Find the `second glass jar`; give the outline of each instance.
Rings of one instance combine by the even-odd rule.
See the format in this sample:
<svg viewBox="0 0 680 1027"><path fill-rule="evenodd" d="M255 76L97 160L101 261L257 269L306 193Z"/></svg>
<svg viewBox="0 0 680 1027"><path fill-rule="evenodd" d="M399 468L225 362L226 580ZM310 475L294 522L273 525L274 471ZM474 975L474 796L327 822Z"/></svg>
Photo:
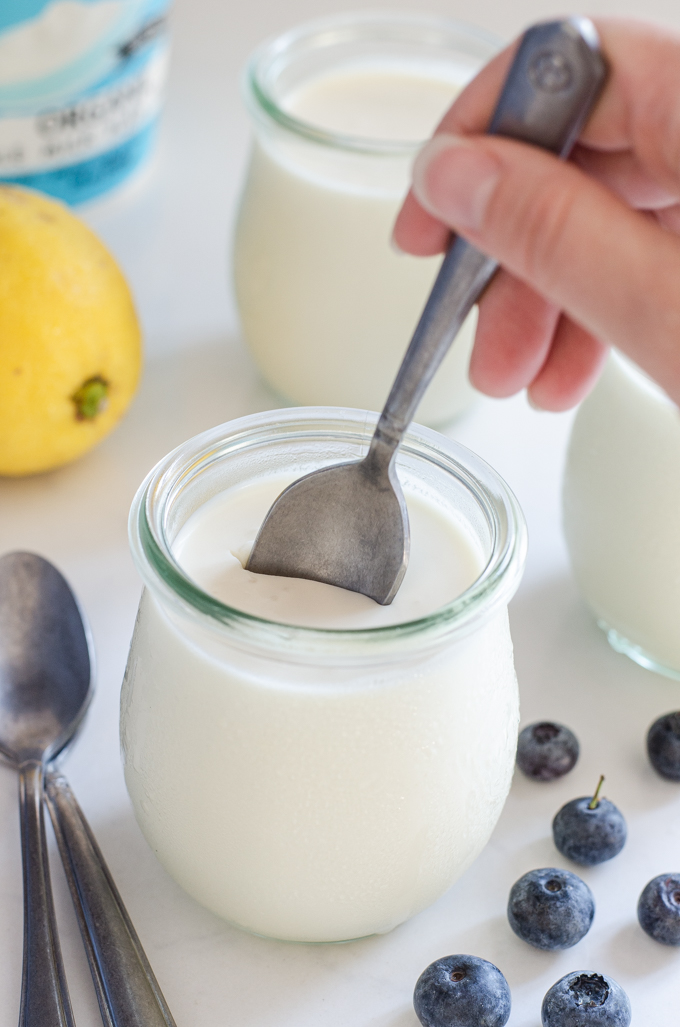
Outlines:
<svg viewBox="0 0 680 1027"><path fill-rule="evenodd" d="M409 186L412 160L459 90L498 49L498 42L479 31L448 21L417 16L377 14L339 16L303 26L263 46L253 57L246 76L246 98L256 134L236 231L234 260L236 295L245 338L266 381L278 394L295 403L341 405L380 410L440 265L440 257L418 258L396 253L389 244L394 220ZM476 320L473 310L419 408L419 420L428 424L441 424L465 410L475 397L467 373Z"/></svg>

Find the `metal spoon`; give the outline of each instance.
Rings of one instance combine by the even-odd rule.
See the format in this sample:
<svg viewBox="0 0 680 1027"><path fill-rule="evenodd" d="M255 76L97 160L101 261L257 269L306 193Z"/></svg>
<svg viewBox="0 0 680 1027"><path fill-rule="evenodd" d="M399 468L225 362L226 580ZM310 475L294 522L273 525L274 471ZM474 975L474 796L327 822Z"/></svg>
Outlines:
<svg viewBox="0 0 680 1027"><path fill-rule="evenodd" d="M363 460L335 465L306 475L285 489L274 503L262 524L246 566L257 573L314 579L361 593L384 605L391 603L403 579L409 557L409 526L406 506L395 468L396 452L422 397L468 313L498 268L496 263L458 237L448 251L375 430L368 453ZM531 27L523 37L499 99L488 132L528 142L567 157L603 85L606 72L595 27L588 19L576 17Z"/></svg>
<svg viewBox="0 0 680 1027"><path fill-rule="evenodd" d="M19 1027L70 1027L74 1024L59 945L48 868L42 801L44 762L56 756L70 739L83 716L90 697L90 646L75 601L61 575L42 559L27 553L11 553L0 559L0 753L18 769L24 889L24 952Z"/></svg>
<svg viewBox="0 0 680 1027"><path fill-rule="evenodd" d="M0 559L0 752L19 768L25 891L25 941L20 1027L74 1027L58 942L49 881L41 799L44 766L56 757L73 737L87 709L92 689L92 647L78 604L63 576L51 563L32 553L9 553ZM104 1024L108 1027L176 1027L101 852L63 776L52 771L45 777L49 807L88 958Z"/></svg>

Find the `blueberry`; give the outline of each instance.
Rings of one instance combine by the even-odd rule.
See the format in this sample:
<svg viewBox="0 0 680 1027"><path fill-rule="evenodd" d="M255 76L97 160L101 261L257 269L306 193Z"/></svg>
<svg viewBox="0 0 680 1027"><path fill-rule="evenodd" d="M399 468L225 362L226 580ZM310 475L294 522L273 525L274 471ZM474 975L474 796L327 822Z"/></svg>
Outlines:
<svg viewBox="0 0 680 1027"><path fill-rule="evenodd" d="M673 712L658 718L651 726L647 735L647 749L650 760L655 770L664 778L675 781L680 781L680 712Z"/></svg>
<svg viewBox="0 0 680 1027"><path fill-rule="evenodd" d="M629 1027L632 1017L630 1003L625 991L612 979L602 975L573 972L562 978L553 985L544 997L541 1013L543 1027Z"/></svg>
<svg viewBox="0 0 680 1027"><path fill-rule="evenodd" d="M537 948L545 950L565 949L574 945L583 938L590 928L595 912L594 898L589 888L577 875L565 870L553 868L532 870L519 879L513 886L510 892L507 913L510 926L520 938Z"/></svg>
<svg viewBox="0 0 680 1027"><path fill-rule="evenodd" d="M428 966L417 980L414 993L414 1009L421 1023L426 1027L504 1027L510 1016L511 1002L510 989L504 976L494 964L475 956L460 954L441 958Z"/></svg>
<svg viewBox="0 0 680 1027"><path fill-rule="evenodd" d="M606 861L617 855L625 845L627 834L626 821L616 806L607 799L599 799L599 792L604 779L602 776L594 796L575 799L563 806L556 815L552 824L554 842L560 853L574 862L584 866L592 866Z"/></svg>
<svg viewBox="0 0 680 1027"><path fill-rule="evenodd" d="M579 756L579 743L575 736L567 727L549 722L538 722L525 727L519 734L516 762L526 776L537 781L551 781L563 776L573 768Z"/></svg>
<svg viewBox="0 0 680 1027"><path fill-rule="evenodd" d="M640 897L638 905L638 919L643 930L655 940L666 945L680 945L680 874L665 874L656 877L647 884Z"/></svg>

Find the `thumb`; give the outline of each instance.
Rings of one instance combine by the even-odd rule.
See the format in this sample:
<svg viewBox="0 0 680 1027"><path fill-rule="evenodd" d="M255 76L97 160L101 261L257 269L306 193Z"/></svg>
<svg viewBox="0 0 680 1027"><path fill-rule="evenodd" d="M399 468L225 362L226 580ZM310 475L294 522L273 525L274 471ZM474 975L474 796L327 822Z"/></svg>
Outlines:
<svg viewBox="0 0 680 1027"><path fill-rule="evenodd" d="M643 214L632 209L579 168L535 147L498 137L459 137L438 133L422 150L414 166L413 193L422 207L532 287L594 336L620 347L672 393L680 399L680 240Z"/></svg>

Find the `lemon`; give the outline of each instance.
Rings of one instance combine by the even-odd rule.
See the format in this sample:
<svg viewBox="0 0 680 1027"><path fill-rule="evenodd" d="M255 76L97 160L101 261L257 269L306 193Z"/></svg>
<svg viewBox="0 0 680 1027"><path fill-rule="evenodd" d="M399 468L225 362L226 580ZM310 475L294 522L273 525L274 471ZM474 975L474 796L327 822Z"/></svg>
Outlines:
<svg viewBox="0 0 680 1027"><path fill-rule="evenodd" d="M130 291L121 270L99 239L63 205L36 192L10 186L0 186L0 475L28 475L70 462L91 448L111 430L129 405L138 383L141 363L140 331Z"/></svg>

